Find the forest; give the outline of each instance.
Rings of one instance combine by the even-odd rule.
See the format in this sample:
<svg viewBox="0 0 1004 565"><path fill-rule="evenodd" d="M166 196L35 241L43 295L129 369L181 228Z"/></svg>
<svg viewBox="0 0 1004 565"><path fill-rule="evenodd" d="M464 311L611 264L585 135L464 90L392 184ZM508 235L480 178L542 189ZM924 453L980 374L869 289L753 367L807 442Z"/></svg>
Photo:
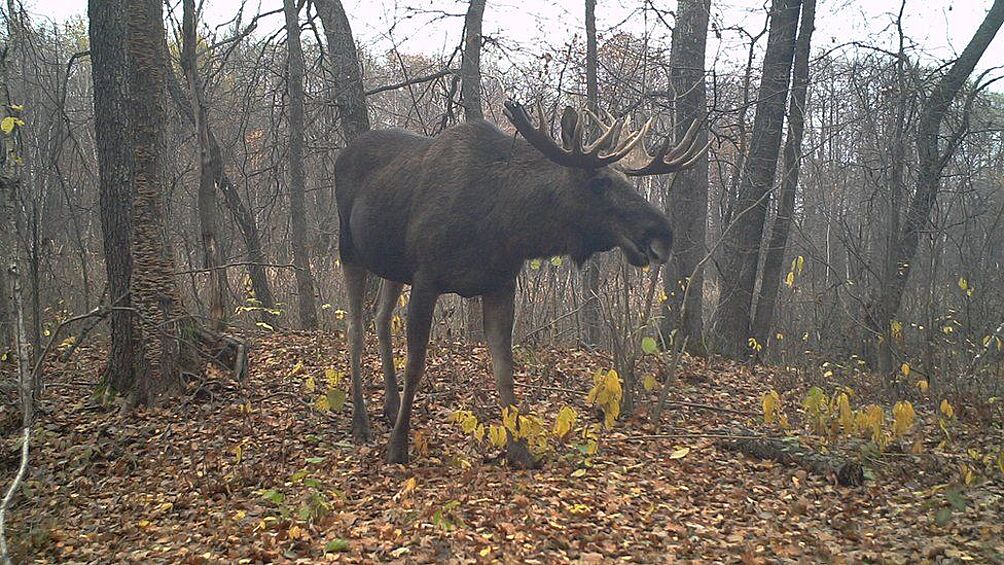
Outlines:
<svg viewBox="0 0 1004 565"><path fill-rule="evenodd" d="M550 0L522 5L500 0L57 0L3 0L0 20L0 563L631 562L1004 562L1004 36L1004 0L835 0Z"/></svg>

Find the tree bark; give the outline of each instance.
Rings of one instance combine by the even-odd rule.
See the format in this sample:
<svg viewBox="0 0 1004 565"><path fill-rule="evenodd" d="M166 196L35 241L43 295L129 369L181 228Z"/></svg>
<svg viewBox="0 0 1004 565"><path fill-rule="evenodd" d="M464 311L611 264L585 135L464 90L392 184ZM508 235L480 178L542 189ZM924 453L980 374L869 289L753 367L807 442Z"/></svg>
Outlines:
<svg viewBox="0 0 1004 565"><path fill-rule="evenodd" d="M132 402L143 405L153 404L163 397L172 395L181 390L180 373L183 367L182 340L192 322L184 313L174 275L173 255L167 238L163 215L163 193L161 137L166 125L163 99L165 60L162 4L157 0L126 0L127 35L129 139L132 145L133 223L131 296L138 315L142 346L136 368L136 386L132 392Z"/></svg>
<svg viewBox="0 0 1004 565"><path fill-rule="evenodd" d="M772 460L783 464L797 466L822 477L831 478L838 484L845 486L861 486L864 481L864 470L860 463L832 453L823 453L783 439L755 435L750 429L739 426L720 431L732 437L716 441L718 445L726 449L740 452L748 456L763 460Z"/></svg>
<svg viewBox="0 0 1004 565"><path fill-rule="evenodd" d="M466 14L463 51L460 75L461 81L461 101L464 111L464 119L469 121L483 119L481 92L481 78L480 59L482 40L482 28L483 16L487 0L471 0ZM473 342L484 342L484 328L480 296L464 299L467 318L466 322L468 339Z"/></svg>
<svg viewBox="0 0 1004 565"><path fill-rule="evenodd" d="M943 150L941 146L941 125L948 110L1004 22L1004 0L996 0L983 21L963 51L927 98L921 111L916 136L919 168L915 191L904 218L902 232L895 243L894 254L895 275L890 282L877 290L866 312L866 322L873 333L878 336L886 335L899 309L919 243L920 233L927 228L932 210L936 202L942 174L964 132L956 132L949 139ZM883 366L879 369L888 372L892 370L892 366Z"/></svg>
<svg viewBox="0 0 1004 565"><path fill-rule="evenodd" d="M88 6L89 29L99 180L99 205L109 302L113 309L110 315L111 343L108 363L103 379L104 385L112 394L131 390L135 380L135 365L138 346L130 288L133 266L131 249L133 204L131 162L129 143L128 81L126 77L128 62L126 47L127 27L124 0L90 0Z"/></svg>
<svg viewBox="0 0 1004 565"><path fill-rule="evenodd" d="M587 261L582 267L582 331L582 342L589 347L599 346L602 336L601 306L599 302L600 262L602 256L596 255ZM597 46L595 12L596 0L585 0L586 54L586 80L587 106L593 113L598 113L599 100L597 70Z"/></svg>
<svg viewBox="0 0 1004 565"><path fill-rule="evenodd" d="M335 100L340 112L339 120L346 142L350 141L360 134L370 129L370 125L366 103L359 60L350 25L340 0L315 0L315 4L325 32L335 85Z"/></svg>
<svg viewBox="0 0 1004 565"><path fill-rule="evenodd" d="M317 329L317 310L309 254L307 248L307 228L305 212L305 172L303 163L305 126L304 121L304 61L300 38L298 11L294 0L283 0L286 24L288 65L287 86L289 97L289 169L290 179L289 190L291 225L291 242L297 290L300 322L304 329Z"/></svg>
<svg viewBox="0 0 1004 565"><path fill-rule="evenodd" d="M203 267L208 270L210 303L209 316L217 330L223 330L228 309L227 298L228 289L226 268L218 268L221 263L217 237L218 209L215 193L215 182L209 142L208 114L204 101L203 91L198 71L195 0L183 0L183 43L181 57L181 66L188 82L199 151L199 185L197 202L203 257Z"/></svg>
<svg viewBox="0 0 1004 565"><path fill-rule="evenodd" d="M721 274L719 305L715 336L717 349L726 356L739 357L747 350L747 342L751 335L751 311L764 225L769 204L768 192L773 184L779 153L796 32L801 0L773 0L770 15L770 27L748 156L744 162L739 192L732 219L734 223L724 241L725 267Z"/></svg>
<svg viewBox="0 0 1004 565"><path fill-rule="evenodd" d="M782 277L782 270L787 242L794 211L801 161L801 147L804 130L805 108L809 71L809 60L815 13L815 0L803 0L801 20L795 46L792 75L792 83L788 114L788 131L783 152L783 174L777 211L767 248L753 328L753 334L760 343L767 343L773 320L778 293Z"/></svg>
<svg viewBox="0 0 1004 565"><path fill-rule="evenodd" d="M668 186L671 190L666 199L667 212L674 230L674 247L672 257L664 266L663 283L667 299L662 306L662 319L660 330L665 341L676 329L679 334L675 339L688 337L692 348L697 350L703 342L703 271L696 269L706 252L706 231L708 207L708 183L709 163L705 151L691 169L679 172ZM674 119L676 139L681 139L692 122L703 119L706 113L705 64L706 46L711 0L681 0L678 7L675 27L672 32L670 61L672 86L677 95ZM707 144L708 134L706 128L701 128L694 142L701 147ZM693 285L685 306L683 301L687 285Z"/></svg>

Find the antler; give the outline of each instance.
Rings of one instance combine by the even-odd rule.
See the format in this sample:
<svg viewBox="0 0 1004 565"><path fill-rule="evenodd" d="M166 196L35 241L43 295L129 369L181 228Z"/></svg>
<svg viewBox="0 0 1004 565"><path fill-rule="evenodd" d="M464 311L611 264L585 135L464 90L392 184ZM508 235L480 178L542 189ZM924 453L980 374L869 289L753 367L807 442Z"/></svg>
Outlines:
<svg viewBox="0 0 1004 565"><path fill-rule="evenodd" d="M551 160L563 166L592 170L610 165L626 157L641 141L649 129L651 121L645 124L638 132L621 135L624 128L624 118L614 119L607 113L612 122L608 124L587 110L586 115L596 123L602 133L591 143L584 144L583 135L585 116L566 106L562 119L562 143L560 147L547 131L541 104L537 103L537 126L533 125L531 118L522 104L509 99L504 106L504 113L507 118L528 142Z"/></svg>
<svg viewBox="0 0 1004 565"><path fill-rule="evenodd" d="M643 144L639 146L641 156L637 159L644 164L637 168L621 167L623 173L630 176L643 176L665 174L682 170L691 167L710 146L710 142L702 146L696 145L696 137L699 127L699 122L694 120L678 145L672 145L672 139L667 137L656 152L655 156L648 155Z"/></svg>

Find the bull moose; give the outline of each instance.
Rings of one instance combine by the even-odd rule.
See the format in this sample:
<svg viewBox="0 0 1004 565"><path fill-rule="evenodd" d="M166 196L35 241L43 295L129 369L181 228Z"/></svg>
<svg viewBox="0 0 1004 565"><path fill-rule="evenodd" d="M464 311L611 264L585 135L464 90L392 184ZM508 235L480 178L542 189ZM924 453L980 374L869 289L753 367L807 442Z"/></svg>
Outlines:
<svg viewBox="0 0 1004 565"><path fill-rule="evenodd" d="M439 295L446 293L483 297L484 329L502 406L514 406L512 346L515 282L525 260L567 254L579 265L596 253L619 247L633 266L665 263L671 253L672 233L668 218L634 189L627 177L670 173L690 167L706 148L695 145L696 122L677 145L667 139L651 156L643 146L651 121L632 133L624 119L566 108L562 114L560 144L549 135L541 107L538 103L536 125L523 105L509 100L503 112L524 140L506 134L488 121L476 120L450 127L432 139L398 129L365 132L348 145L337 158L335 184L339 218L341 262L348 292L348 327L353 395L352 438L361 443L371 439L363 392L360 359L364 340L362 319L366 281L370 272L383 279L377 306L376 325L386 391L383 412L393 427L386 458L390 463L407 463L410 414L423 372L434 309ZM412 285L406 323L407 349L403 395L399 394L392 353L390 324L393 310L404 284ZM525 443L509 438L505 455L511 466L524 468L534 463ZM594 141L583 140L587 127L599 132Z"/></svg>

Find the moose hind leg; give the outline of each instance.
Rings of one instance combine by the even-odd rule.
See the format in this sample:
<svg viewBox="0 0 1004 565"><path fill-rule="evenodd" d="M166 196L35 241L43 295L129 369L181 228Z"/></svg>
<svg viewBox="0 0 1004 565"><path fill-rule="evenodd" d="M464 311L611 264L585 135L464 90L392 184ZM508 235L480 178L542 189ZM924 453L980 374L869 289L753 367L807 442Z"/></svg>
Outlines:
<svg viewBox="0 0 1004 565"><path fill-rule="evenodd" d="M348 341L350 353L350 365L352 388L352 438L355 443L368 443L372 438L366 408L363 382L361 374L361 358L364 341L363 319L363 310L367 273L366 269L343 261L342 268L348 292Z"/></svg>
<svg viewBox="0 0 1004 565"><path fill-rule="evenodd" d="M400 405L400 396L394 362L391 326L394 309L402 290L403 284L384 279L381 286L376 317L376 327L385 386L385 392L383 412L385 418L389 425L395 425Z"/></svg>
<svg viewBox="0 0 1004 565"><path fill-rule="evenodd" d="M516 407L517 403L513 388L513 379L512 333L514 317L514 288L510 287L483 297L483 315L485 336L491 354L493 370L502 407ZM536 463L525 440L518 440L509 433L506 445L506 460L512 468L524 469L536 467Z"/></svg>
<svg viewBox="0 0 1004 565"><path fill-rule="evenodd" d="M411 411L416 393L425 369L425 360L433 315L438 293L415 284L412 288L408 309L407 328L407 344L408 350L405 371L405 382L400 408L390 439L387 458L389 463L407 463L409 459L408 448Z"/></svg>

